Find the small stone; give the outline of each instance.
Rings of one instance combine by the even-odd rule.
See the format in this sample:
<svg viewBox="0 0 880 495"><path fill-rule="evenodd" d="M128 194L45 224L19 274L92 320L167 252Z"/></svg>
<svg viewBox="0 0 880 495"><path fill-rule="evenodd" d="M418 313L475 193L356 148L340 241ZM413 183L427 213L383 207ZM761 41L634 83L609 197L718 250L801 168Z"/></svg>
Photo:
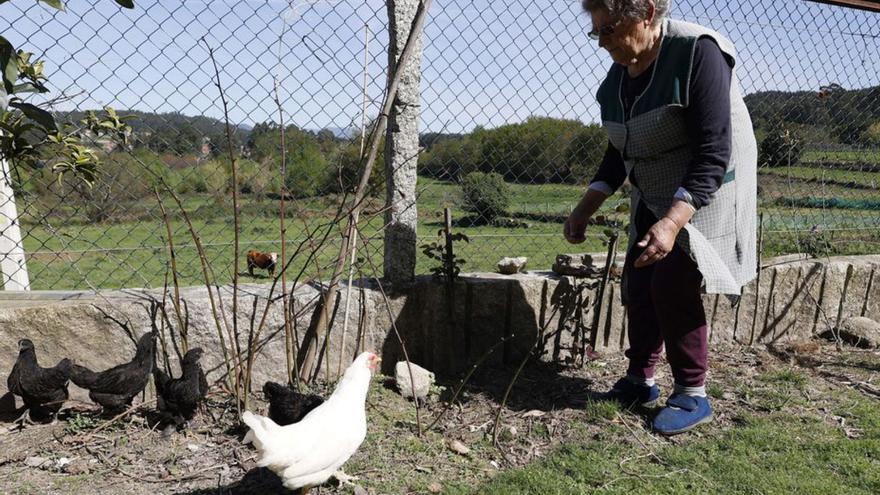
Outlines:
<svg viewBox="0 0 880 495"><path fill-rule="evenodd" d="M733 400L735 399L735 395L733 393L729 392L723 392L721 396L722 399L725 400Z"/></svg>
<svg viewBox="0 0 880 495"><path fill-rule="evenodd" d="M497 263L498 271L503 274L513 274L523 272L528 259L527 257L504 257Z"/></svg>
<svg viewBox="0 0 880 495"><path fill-rule="evenodd" d="M193 452L197 452L200 448L198 445L192 444L187 444L186 447L189 451Z"/></svg>
<svg viewBox="0 0 880 495"><path fill-rule="evenodd" d="M510 426L508 430L511 436L516 436L518 432L518 429L514 426Z"/></svg>
<svg viewBox="0 0 880 495"><path fill-rule="evenodd" d="M459 440L452 440L447 443L449 448L453 451L461 455L466 455L470 453L470 449Z"/></svg>
<svg viewBox="0 0 880 495"><path fill-rule="evenodd" d="M369 493L366 489L358 485L354 485L354 495L368 495Z"/></svg>
<svg viewBox="0 0 880 495"><path fill-rule="evenodd" d="M24 464L29 467L40 467L49 460L43 457L34 456L30 456L25 459Z"/></svg>
<svg viewBox="0 0 880 495"><path fill-rule="evenodd" d="M500 469L500 465L495 460L491 460L489 464L494 468L496 469Z"/></svg>
<svg viewBox="0 0 880 495"><path fill-rule="evenodd" d="M443 489L441 484L437 482L433 482L429 484L427 488L430 493L438 493L442 492L442 488Z"/></svg>
<svg viewBox="0 0 880 495"><path fill-rule="evenodd" d="M413 363L408 366L406 361L401 361L396 364L395 369L395 380L399 391L403 397L412 398L419 400L426 398L435 379L435 374ZM410 375L410 367L412 372L412 378Z"/></svg>
<svg viewBox="0 0 880 495"><path fill-rule="evenodd" d="M66 467L65 472L73 475L86 474L90 473L89 462L81 459L73 459Z"/></svg>
<svg viewBox="0 0 880 495"><path fill-rule="evenodd" d="M65 467L70 464L71 460L69 458L65 457L61 457L55 460L55 469L59 470L64 470Z"/></svg>

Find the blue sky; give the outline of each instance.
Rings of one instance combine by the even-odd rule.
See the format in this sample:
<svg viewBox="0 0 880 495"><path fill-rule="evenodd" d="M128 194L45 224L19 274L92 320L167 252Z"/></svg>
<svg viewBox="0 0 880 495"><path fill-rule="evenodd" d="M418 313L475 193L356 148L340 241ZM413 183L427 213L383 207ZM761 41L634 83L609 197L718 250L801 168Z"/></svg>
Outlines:
<svg viewBox="0 0 880 495"><path fill-rule="evenodd" d="M272 97L273 74L279 75L285 118L305 128L344 127L360 120L364 25L370 28L368 75L369 113L375 116L385 81L387 30L385 3L376 0L304 2L262 1L140 1L133 11L118 8L113 0L69 0L67 12L58 12L29 0L13 0L0 6L0 18L11 20L12 28L0 28L15 46L45 55L54 96L61 92L73 97L58 109L93 108L107 104L120 108L223 116L203 36L216 51L222 82L231 102L231 121L245 125L278 118ZM589 23L576 1L522 0L512 2L434 0L426 27L422 65L422 131L467 132L477 125L492 127L540 114L595 122L598 109L593 94L611 60L584 35ZM671 16L712 27L733 39L740 55L739 75L744 91L814 89L833 81L852 89L880 84L880 15L796 0L730 2L702 1L674 2Z"/></svg>

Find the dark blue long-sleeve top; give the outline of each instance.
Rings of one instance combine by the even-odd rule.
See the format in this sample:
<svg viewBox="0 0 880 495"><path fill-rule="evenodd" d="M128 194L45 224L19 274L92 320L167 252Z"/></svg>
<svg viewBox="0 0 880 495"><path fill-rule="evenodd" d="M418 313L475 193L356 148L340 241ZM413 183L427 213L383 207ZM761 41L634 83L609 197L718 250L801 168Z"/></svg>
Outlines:
<svg viewBox="0 0 880 495"><path fill-rule="evenodd" d="M684 109L684 117L693 154L688 172L675 197L684 200L697 209L709 204L713 195L721 185L731 154L731 129L730 88L732 71L725 57L712 38L702 38L696 43L690 81L689 105ZM611 194L622 185L626 177L625 166L620 152L609 143L598 171L590 182L590 188ZM625 77L621 90L624 109L628 113L633 102L647 88L653 71L651 67L635 77ZM631 183L636 181L630 177Z"/></svg>

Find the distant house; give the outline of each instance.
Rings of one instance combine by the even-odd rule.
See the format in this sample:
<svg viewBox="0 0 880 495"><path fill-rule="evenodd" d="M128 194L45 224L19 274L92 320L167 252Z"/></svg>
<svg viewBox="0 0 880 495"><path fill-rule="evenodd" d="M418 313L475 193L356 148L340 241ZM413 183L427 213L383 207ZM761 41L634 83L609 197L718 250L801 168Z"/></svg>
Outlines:
<svg viewBox="0 0 880 495"><path fill-rule="evenodd" d="M210 158L212 153L212 147L213 149L212 143L209 137L206 136L202 138L202 143L200 149L200 154L199 159L204 160Z"/></svg>
<svg viewBox="0 0 880 495"><path fill-rule="evenodd" d="M117 150L119 146L117 142L107 137L97 137L89 130L87 129L82 132L83 138L83 142L93 151L102 151L106 153L110 153Z"/></svg>

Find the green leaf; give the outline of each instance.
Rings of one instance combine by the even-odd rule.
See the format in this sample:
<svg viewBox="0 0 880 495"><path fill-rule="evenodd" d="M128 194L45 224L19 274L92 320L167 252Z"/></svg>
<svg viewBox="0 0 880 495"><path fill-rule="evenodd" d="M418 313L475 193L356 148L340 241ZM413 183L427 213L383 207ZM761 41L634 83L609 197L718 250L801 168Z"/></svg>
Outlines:
<svg viewBox="0 0 880 495"><path fill-rule="evenodd" d="M14 92L14 84L17 78L18 72L17 55L14 48L10 42L0 35L0 73L2 73L3 85L3 96L5 100L7 95ZM4 103L0 110L5 110L6 104Z"/></svg>
<svg viewBox="0 0 880 495"><path fill-rule="evenodd" d="M48 89L43 86L37 86L32 83L28 82L26 83L16 84L13 89L13 93L17 94L34 93L45 93L49 91Z"/></svg>
<svg viewBox="0 0 880 495"><path fill-rule="evenodd" d="M39 0L54 8L58 10L62 11L66 10L63 4L60 0Z"/></svg>
<svg viewBox="0 0 880 495"><path fill-rule="evenodd" d="M123 7L127 8L132 9L134 8L134 4L132 0L115 0L117 4L118 4Z"/></svg>
<svg viewBox="0 0 880 495"><path fill-rule="evenodd" d="M17 108L29 118L36 122L47 130L56 130L56 124L54 118L51 113L34 105L16 100L9 103L10 106Z"/></svg>

